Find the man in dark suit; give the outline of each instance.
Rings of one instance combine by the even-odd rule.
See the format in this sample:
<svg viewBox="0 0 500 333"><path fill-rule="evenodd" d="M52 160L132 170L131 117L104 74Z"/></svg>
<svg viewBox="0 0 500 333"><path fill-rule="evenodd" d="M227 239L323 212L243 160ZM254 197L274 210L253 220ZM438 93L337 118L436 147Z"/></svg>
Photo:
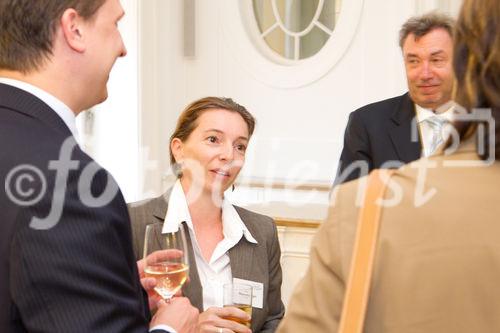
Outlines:
<svg viewBox="0 0 500 333"><path fill-rule="evenodd" d="M0 193L0 332L147 332L151 330L157 332L191 332L197 320L198 311L184 298L176 298L169 304L161 303L151 321L133 254L130 223L126 205L114 179L81 150L74 138L76 114L107 99L106 85L109 73L116 59L127 54L116 24L124 14L119 0L0 0L0 177L4 180L5 190Z"/></svg>
<svg viewBox="0 0 500 333"><path fill-rule="evenodd" d="M436 144L441 142L441 126L438 130L432 121L437 118L440 124L451 120L453 109L450 101L454 77L452 69L452 41L453 21L449 17L436 14L428 14L418 17L410 18L402 27L400 34L400 45L403 54L409 91L403 95L367 105L351 113L345 133L344 144L339 163L335 184L355 179L367 174L374 168L395 168L418 159L422 156L430 156L437 149ZM434 134L436 129L440 135Z"/></svg>

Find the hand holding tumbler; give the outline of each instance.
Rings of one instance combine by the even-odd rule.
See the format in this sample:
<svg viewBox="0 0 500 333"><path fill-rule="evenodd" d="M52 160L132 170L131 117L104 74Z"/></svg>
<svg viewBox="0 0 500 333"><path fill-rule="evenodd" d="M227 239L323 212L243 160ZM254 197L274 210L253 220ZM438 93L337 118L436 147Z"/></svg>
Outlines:
<svg viewBox="0 0 500 333"><path fill-rule="evenodd" d="M251 317L252 315L252 301L253 293L252 286L244 284L235 283L233 284L225 284L223 287L223 297L224 307L234 307L238 308L246 313ZM226 319L234 321L249 327L251 326L251 320L247 321L237 317L228 317L224 319Z"/></svg>

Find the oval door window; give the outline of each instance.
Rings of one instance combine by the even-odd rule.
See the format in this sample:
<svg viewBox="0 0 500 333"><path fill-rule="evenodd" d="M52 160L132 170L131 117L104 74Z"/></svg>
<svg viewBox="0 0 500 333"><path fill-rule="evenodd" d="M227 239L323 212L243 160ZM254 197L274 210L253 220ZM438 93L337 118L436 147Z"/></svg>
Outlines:
<svg viewBox="0 0 500 333"><path fill-rule="evenodd" d="M341 4L341 0L252 0L255 19L260 32L260 36L268 47L280 56L289 61L299 61L311 57L321 50L333 33L337 21L340 13Z"/></svg>

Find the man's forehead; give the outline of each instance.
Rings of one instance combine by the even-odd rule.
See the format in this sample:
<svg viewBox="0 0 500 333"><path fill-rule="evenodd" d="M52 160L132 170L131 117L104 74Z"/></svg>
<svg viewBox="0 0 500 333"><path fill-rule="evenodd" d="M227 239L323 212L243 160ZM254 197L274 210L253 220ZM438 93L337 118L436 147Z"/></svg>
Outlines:
<svg viewBox="0 0 500 333"><path fill-rule="evenodd" d="M118 19L122 18L125 14L124 10L119 0L105 0L101 6L98 10L96 14L104 13L104 15L109 15L113 16Z"/></svg>
<svg viewBox="0 0 500 333"><path fill-rule="evenodd" d="M409 34L405 40L403 47L403 52L405 54L419 51L434 54L441 52L445 52L451 47L452 43L451 36L445 29L440 28L438 29L434 29L430 31L426 34L421 36L417 36L413 33Z"/></svg>

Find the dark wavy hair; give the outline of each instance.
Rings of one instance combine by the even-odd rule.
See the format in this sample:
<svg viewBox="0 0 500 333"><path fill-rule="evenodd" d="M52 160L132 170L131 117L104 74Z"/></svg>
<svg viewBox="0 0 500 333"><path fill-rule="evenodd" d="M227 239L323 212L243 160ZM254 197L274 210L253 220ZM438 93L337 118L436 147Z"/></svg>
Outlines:
<svg viewBox="0 0 500 333"><path fill-rule="evenodd" d="M435 12L431 12L423 15L409 18L402 26L399 32L399 45L402 49L405 42L408 36L411 34L413 34L417 40L433 30L438 29L444 29L453 39L453 31L455 22L454 19L447 15L440 13Z"/></svg>
<svg viewBox="0 0 500 333"><path fill-rule="evenodd" d="M454 39L454 58L453 65L457 81L455 95L456 102L470 112L474 108L482 108L491 109L492 115L495 121L495 159L500 159L500 32L500 0L464 0L456 27ZM459 129L462 138L469 136L477 126L477 122L466 125L462 125ZM486 146L483 154L479 154L482 159L486 158L489 147L489 137L490 133L487 129L484 133Z"/></svg>
<svg viewBox="0 0 500 333"><path fill-rule="evenodd" d="M0 0L0 69L7 69L25 73L39 69L52 53L53 41L58 22L66 9L73 8L85 19L91 19L100 7L104 4L105 0Z"/></svg>

